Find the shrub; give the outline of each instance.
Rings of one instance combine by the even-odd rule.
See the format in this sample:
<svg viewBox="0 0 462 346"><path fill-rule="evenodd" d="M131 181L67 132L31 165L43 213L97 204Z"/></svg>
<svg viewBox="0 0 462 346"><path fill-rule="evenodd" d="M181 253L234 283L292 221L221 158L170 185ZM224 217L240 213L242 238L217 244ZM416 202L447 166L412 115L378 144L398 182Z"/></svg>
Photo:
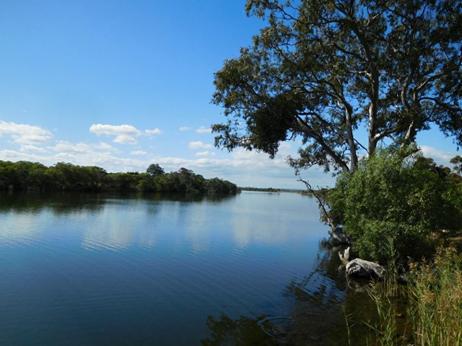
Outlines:
<svg viewBox="0 0 462 346"><path fill-rule="evenodd" d="M454 229L460 226L462 215L462 203L461 198L462 184L448 168L438 166L430 159L425 158L408 148L404 150L384 150L367 160L363 160L355 173L342 175L337 181L336 188L329 193L327 198L330 205L333 219L338 223L344 223L346 231L353 241L354 249L361 257L386 262L389 258L387 243L392 242L399 257L403 258L407 256L416 257L427 255L431 248L430 234L435 231L443 229Z"/></svg>

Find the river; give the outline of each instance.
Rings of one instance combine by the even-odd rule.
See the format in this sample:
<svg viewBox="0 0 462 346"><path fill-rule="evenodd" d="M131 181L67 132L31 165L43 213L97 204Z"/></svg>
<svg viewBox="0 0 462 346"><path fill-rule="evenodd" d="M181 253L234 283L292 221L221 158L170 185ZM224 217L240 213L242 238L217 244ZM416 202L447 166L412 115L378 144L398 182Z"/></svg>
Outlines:
<svg viewBox="0 0 462 346"><path fill-rule="evenodd" d="M144 197L64 194L51 196L31 195L2 195L0 202L0 345L267 345L285 343L301 345L343 344L346 332L344 306L348 304L346 284L335 253L323 247L322 239L327 236L327 227L319 221L319 212L314 199L295 193L242 192L238 195L222 199L183 198L176 196L150 196Z"/></svg>

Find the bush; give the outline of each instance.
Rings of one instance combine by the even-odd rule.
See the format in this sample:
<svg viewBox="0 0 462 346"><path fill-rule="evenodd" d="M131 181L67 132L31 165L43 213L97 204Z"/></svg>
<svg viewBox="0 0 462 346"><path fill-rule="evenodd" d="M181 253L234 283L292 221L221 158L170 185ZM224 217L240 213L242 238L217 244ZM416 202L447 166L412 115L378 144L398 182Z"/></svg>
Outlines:
<svg viewBox="0 0 462 346"><path fill-rule="evenodd" d="M462 216L462 183L458 176L447 168L438 166L430 159L425 158L418 154L411 154L413 149L393 150L380 151L373 157L367 160L363 160L355 173L342 175L337 181L336 188L329 193L327 198L330 205L332 217L336 223L344 223L347 234L352 238L354 249L361 257L386 262L390 256L386 244L392 243L399 257L404 258L408 256L415 258L427 255L432 248L431 235L434 231L445 229L455 229L459 227Z"/></svg>

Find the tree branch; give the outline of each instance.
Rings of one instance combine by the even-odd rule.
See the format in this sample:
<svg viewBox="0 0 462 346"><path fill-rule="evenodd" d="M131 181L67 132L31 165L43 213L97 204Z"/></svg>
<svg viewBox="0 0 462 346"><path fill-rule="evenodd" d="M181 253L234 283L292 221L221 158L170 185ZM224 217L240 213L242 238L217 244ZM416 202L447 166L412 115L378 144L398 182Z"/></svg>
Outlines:
<svg viewBox="0 0 462 346"><path fill-rule="evenodd" d="M298 172L295 174L299 177L298 181L302 182L306 187L309 192L317 199L319 206L325 218L325 219L333 231L334 228L335 230L335 225L326 208L325 203L321 196L319 195L317 191L313 189L311 185L307 180L303 179L300 177Z"/></svg>

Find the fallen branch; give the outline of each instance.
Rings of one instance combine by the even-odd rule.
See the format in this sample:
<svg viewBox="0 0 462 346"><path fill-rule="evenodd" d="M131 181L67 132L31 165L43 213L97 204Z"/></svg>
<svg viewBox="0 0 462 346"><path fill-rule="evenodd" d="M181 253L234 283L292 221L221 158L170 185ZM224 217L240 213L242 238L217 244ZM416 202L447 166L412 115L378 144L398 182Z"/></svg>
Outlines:
<svg viewBox="0 0 462 346"><path fill-rule="evenodd" d="M310 183L306 180L299 177L298 181L303 182L301 183L305 184L306 188L317 200L321 210L325 218L325 219L333 231L335 228L335 226L326 208L326 204L323 199L317 191L313 189Z"/></svg>

